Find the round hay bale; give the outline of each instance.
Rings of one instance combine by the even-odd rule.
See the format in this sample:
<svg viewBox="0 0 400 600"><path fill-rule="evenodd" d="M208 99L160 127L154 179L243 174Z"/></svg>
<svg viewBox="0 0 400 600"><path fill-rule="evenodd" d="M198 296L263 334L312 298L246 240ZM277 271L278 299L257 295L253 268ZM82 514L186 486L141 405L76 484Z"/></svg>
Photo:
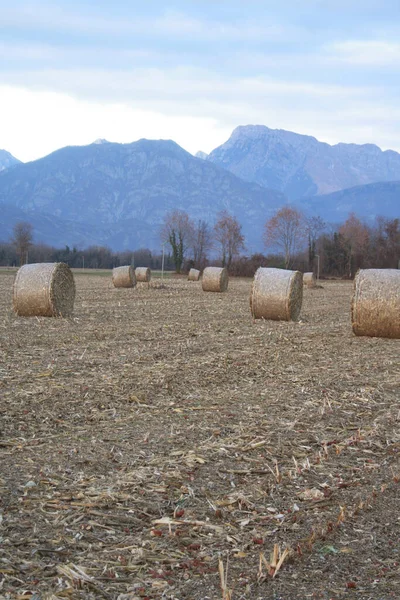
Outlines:
<svg viewBox="0 0 400 600"><path fill-rule="evenodd" d="M75 297L75 285L72 271L66 263L37 263L22 266L18 271L15 278L13 289L13 308L18 316L47 316L52 317L59 316L66 317L72 315Z"/></svg>
<svg viewBox="0 0 400 600"><path fill-rule="evenodd" d="M202 287L203 291L216 292L226 292L228 287L229 277L228 272L226 268L214 267L206 267L203 272L202 283Z"/></svg>
<svg viewBox="0 0 400 600"><path fill-rule="evenodd" d="M136 286L136 277L135 272L132 266L121 266L113 269L112 276L112 282L114 287L121 288L132 288Z"/></svg>
<svg viewBox="0 0 400 600"><path fill-rule="evenodd" d="M392 269L367 269L359 270L355 277L351 311L352 323L352 328L355 335L360 336L380 337L396 339L400 339L400 270Z"/></svg>
<svg viewBox="0 0 400 600"><path fill-rule="evenodd" d="M303 292L303 277L301 272L286 270L275 268L264 268L260 267L255 274L250 296L250 307L253 318L258 319L283 320L288 321L297 319L301 311Z"/></svg>
<svg viewBox="0 0 400 600"><path fill-rule="evenodd" d="M303 274L303 284L307 286L308 288L312 288L316 287L316 277L314 273L312 272L307 272Z"/></svg>
<svg viewBox="0 0 400 600"><path fill-rule="evenodd" d="M149 283L151 278L151 272L150 268L144 267L138 267L135 269L135 273L137 282L145 282Z"/></svg>
<svg viewBox="0 0 400 600"><path fill-rule="evenodd" d="M192 268L191 268L188 275L188 281L199 281L200 277L200 271L196 269Z"/></svg>

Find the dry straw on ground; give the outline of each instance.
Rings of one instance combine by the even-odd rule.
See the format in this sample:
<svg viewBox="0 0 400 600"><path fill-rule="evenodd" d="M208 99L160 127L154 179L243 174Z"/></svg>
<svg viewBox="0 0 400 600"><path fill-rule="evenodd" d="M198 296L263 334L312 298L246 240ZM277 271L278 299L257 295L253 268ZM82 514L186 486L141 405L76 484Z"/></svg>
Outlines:
<svg viewBox="0 0 400 600"><path fill-rule="evenodd" d="M13 294L13 303L14 311L20 316L61 316L66 317L72 315L75 297L75 285L73 275L68 265L64 263L37 263L22 266L18 271L14 281Z"/></svg>
<svg viewBox="0 0 400 600"><path fill-rule="evenodd" d="M253 318L258 319L283 320L285 321L296 320L299 316L302 304L303 288L302 274L298 271L294 271L272 268L264 268L260 267L255 274L250 296L250 307Z"/></svg>
<svg viewBox="0 0 400 600"><path fill-rule="evenodd" d="M191 268L188 275L188 281L199 281L200 277L200 271L196 269L192 268Z"/></svg>
<svg viewBox="0 0 400 600"><path fill-rule="evenodd" d="M316 277L314 273L312 272L307 272L303 274L303 284L309 288L313 288L316 287Z"/></svg>
<svg viewBox="0 0 400 600"><path fill-rule="evenodd" d="M76 319L15 318L10 311L13 275L0 268L0 462L1 528L0 594L4 599L123 600L139 599L222 600L221 589L234 600L335 598L339 600L399 598L398 505L400 476L398 383L400 375L399 340L354 338L349 327L352 281L330 281L302 307L307 326L271 320L261 328L252 326L247 303L252 282L244 278L231 278L228 295L208 294L184 278L171 277L163 294L145 286L135 296L135 311L127 297L117 299L108 274L90 272L77 276ZM219 572L220 559L225 567L222 579ZM346 583L356 581L357 589L349 589Z"/></svg>
<svg viewBox="0 0 400 600"><path fill-rule="evenodd" d="M146 267L137 267L135 271L136 279L137 282L145 282L149 283L151 278L151 272L150 268Z"/></svg>
<svg viewBox="0 0 400 600"><path fill-rule="evenodd" d="M354 281L354 289L352 303L352 322L353 332L359 336L382 337L400 339L400 270L390 269L368 269L358 271Z"/></svg>
<svg viewBox="0 0 400 600"><path fill-rule="evenodd" d="M229 276L226 268L214 267L206 267L203 272L202 283L202 287L203 291L218 292L224 292L228 289Z"/></svg>
<svg viewBox="0 0 400 600"><path fill-rule="evenodd" d="M136 287L136 277L135 272L132 266L122 266L113 269L112 276L112 280L114 287L131 288Z"/></svg>

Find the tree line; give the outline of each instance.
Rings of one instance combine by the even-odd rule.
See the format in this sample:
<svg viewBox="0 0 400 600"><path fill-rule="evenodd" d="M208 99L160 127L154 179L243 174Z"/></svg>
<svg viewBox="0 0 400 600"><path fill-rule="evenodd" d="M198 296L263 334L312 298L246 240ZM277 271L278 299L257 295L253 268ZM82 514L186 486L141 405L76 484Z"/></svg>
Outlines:
<svg viewBox="0 0 400 600"><path fill-rule="evenodd" d="M232 274L243 275L252 275L258 266L274 266L288 269L297 268L303 271L320 271L320 274L352 278L359 268L398 268L400 264L400 218L390 219L378 216L373 225L367 225L352 212L344 223L334 227L327 224L318 216L308 217L296 207L284 206L264 223L263 242L268 254L245 255L246 247L241 225L236 218L227 211L220 212L213 228L206 221L193 222L186 212L176 210L166 215L161 232L161 241L170 245L176 271L180 272L185 263L200 269L210 262L210 254L217 256L219 264L226 266Z"/></svg>
<svg viewBox="0 0 400 600"><path fill-rule="evenodd" d="M201 270L208 264L210 253L215 250L219 255L221 265L230 270L234 259L240 255L245 249L244 237L242 233L242 227L236 218L227 211L223 211L219 213L213 228L204 220L194 222L184 210L174 210L166 215L160 231L161 243L169 245L176 271L180 273L187 258L190 265Z"/></svg>
<svg viewBox="0 0 400 600"><path fill-rule="evenodd" d="M160 241L164 251L164 266L166 270L174 270L179 273L193 267L201 270L209 264L226 266L232 275L252 276L259 265L319 272L321 276L331 276L352 278L359 268L398 268L400 259L400 219L376 218L374 224L366 224L352 212L345 222L336 226L328 225L319 216L308 217L295 207L285 206L265 221L263 239L266 253L246 254L245 240L240 222L227 211L221 211L212 227L206 220L193 221L185 211L175 210L165 215L160 231ZM72 267L108 269L125 264L161 269L163 252L152 253L149 249L143 248L134 251L114 252L106 247L94 246L81 250L74 248L57 249L43 244L33 244L33 232L30 224L21 222L15 225L12 239L7 243L0 244L0 265L18 265L27 262L65 262Z"/></svg>
<svg viewBox="0 0 400 600"><path fill-rule="evenodd" d="M0 266L19 266L26 263L49 262L64 262L72 268L97 269L108 269L129 264L148 267L155 270L161 269L162 261L162 253L152 253L148 248L140 248L134 251L129 250L120 252L114 252L110 248L102 246L90 246L83 250L72 247L57 248L41 243L33 243L33 233L32 226L25 222L15 224L13 235L9 242L0 243ZM165 255L165 270L174 270L174 265L171 256Z"/></svg>

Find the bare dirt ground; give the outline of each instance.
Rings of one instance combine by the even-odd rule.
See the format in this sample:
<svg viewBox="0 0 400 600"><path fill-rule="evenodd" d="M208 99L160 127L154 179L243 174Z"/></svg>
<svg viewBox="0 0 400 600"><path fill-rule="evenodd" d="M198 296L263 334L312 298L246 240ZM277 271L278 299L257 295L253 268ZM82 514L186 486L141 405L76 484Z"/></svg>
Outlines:
<svg viewBox="0 0 400 600"><path fill-rule="evenodd" d="M77 294L74 319L18 318L11 312L12 273L0 274L0 424L0 598L41 600L61 598L80 599L275 600L355 598L377 600L400 598L400 402L400 341L354 337L350 324L351 283L323 282L323 289L305 290L300 323L252 322L249 311L250 280L231 280L227 294L203 293L200 284L170 278L163 290L158 282L132 290L111 288L111 277L76 274Z"/></svg>

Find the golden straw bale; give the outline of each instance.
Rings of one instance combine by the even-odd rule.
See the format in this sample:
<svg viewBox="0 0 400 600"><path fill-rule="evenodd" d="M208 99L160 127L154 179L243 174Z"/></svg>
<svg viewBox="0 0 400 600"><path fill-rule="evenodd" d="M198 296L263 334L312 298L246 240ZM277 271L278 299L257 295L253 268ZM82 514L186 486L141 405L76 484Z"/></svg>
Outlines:
<svg viewBox="0 0 400 600"><path fill-rule="evenodd" d="M206 267L203 272L202 283L202 287L203 291L218 292L226 292L228 287L229 277L228 272L226 268L214 267Z"/></svg>
<svg viewBox="0 0 400 600"><path fill-rule="evenodd" d="M355 279L351 311L353 332L359 336L379 337L400 339L400 270L392 269L364 269L357 272Z"/></svg>
<svg viewBox="0 0 400 600"><path fill-rule="evenodd" d="M47 316L51 317L58 316L66 317L72 315L75 297L75 285L73 275L68 265L64 263L37 263L22 266L18 271L15 278L13 289L13 307L18 316Z"/></svg>
<svg viewBox="0 0 400 600"><path fill-rule="evenodd" d="M135 273L137 282L145 282L149 283L151 278L151 272L150 268L146 267L138 267L135 269Z"/></svg>
<svg viewBox="0 0 400 600"><path fill-rule="evenodd" d="M191 268L188 275L188 281L199 281L200 277L200 271L196 269L192 268Z"/></svg>
<svg viewBox="0 0 400 600"><path fill-rule="evenodd" d="M314 273L312 272L307 272L303 274L303 284L307 286L308 288L312 288L316 287L316 277Z"/></svg>
<svg viewBox="0 0 400 600"><path fill-rule="evenodd" d="M132 266L121 266L113 269L112 276L112 280L114 287L121 288L132 288L136 286L136 277L135 272Z"/></svg>
<svg viewBox="0 0 400 600"><path fill-rule="evenodd" d="M258 319L283 320L288 321L297 319L301 310L303 294L303 277L301 272L272 268L264 268L260 267L255 274L250 296L250 307L253 318Z"/></svg>

